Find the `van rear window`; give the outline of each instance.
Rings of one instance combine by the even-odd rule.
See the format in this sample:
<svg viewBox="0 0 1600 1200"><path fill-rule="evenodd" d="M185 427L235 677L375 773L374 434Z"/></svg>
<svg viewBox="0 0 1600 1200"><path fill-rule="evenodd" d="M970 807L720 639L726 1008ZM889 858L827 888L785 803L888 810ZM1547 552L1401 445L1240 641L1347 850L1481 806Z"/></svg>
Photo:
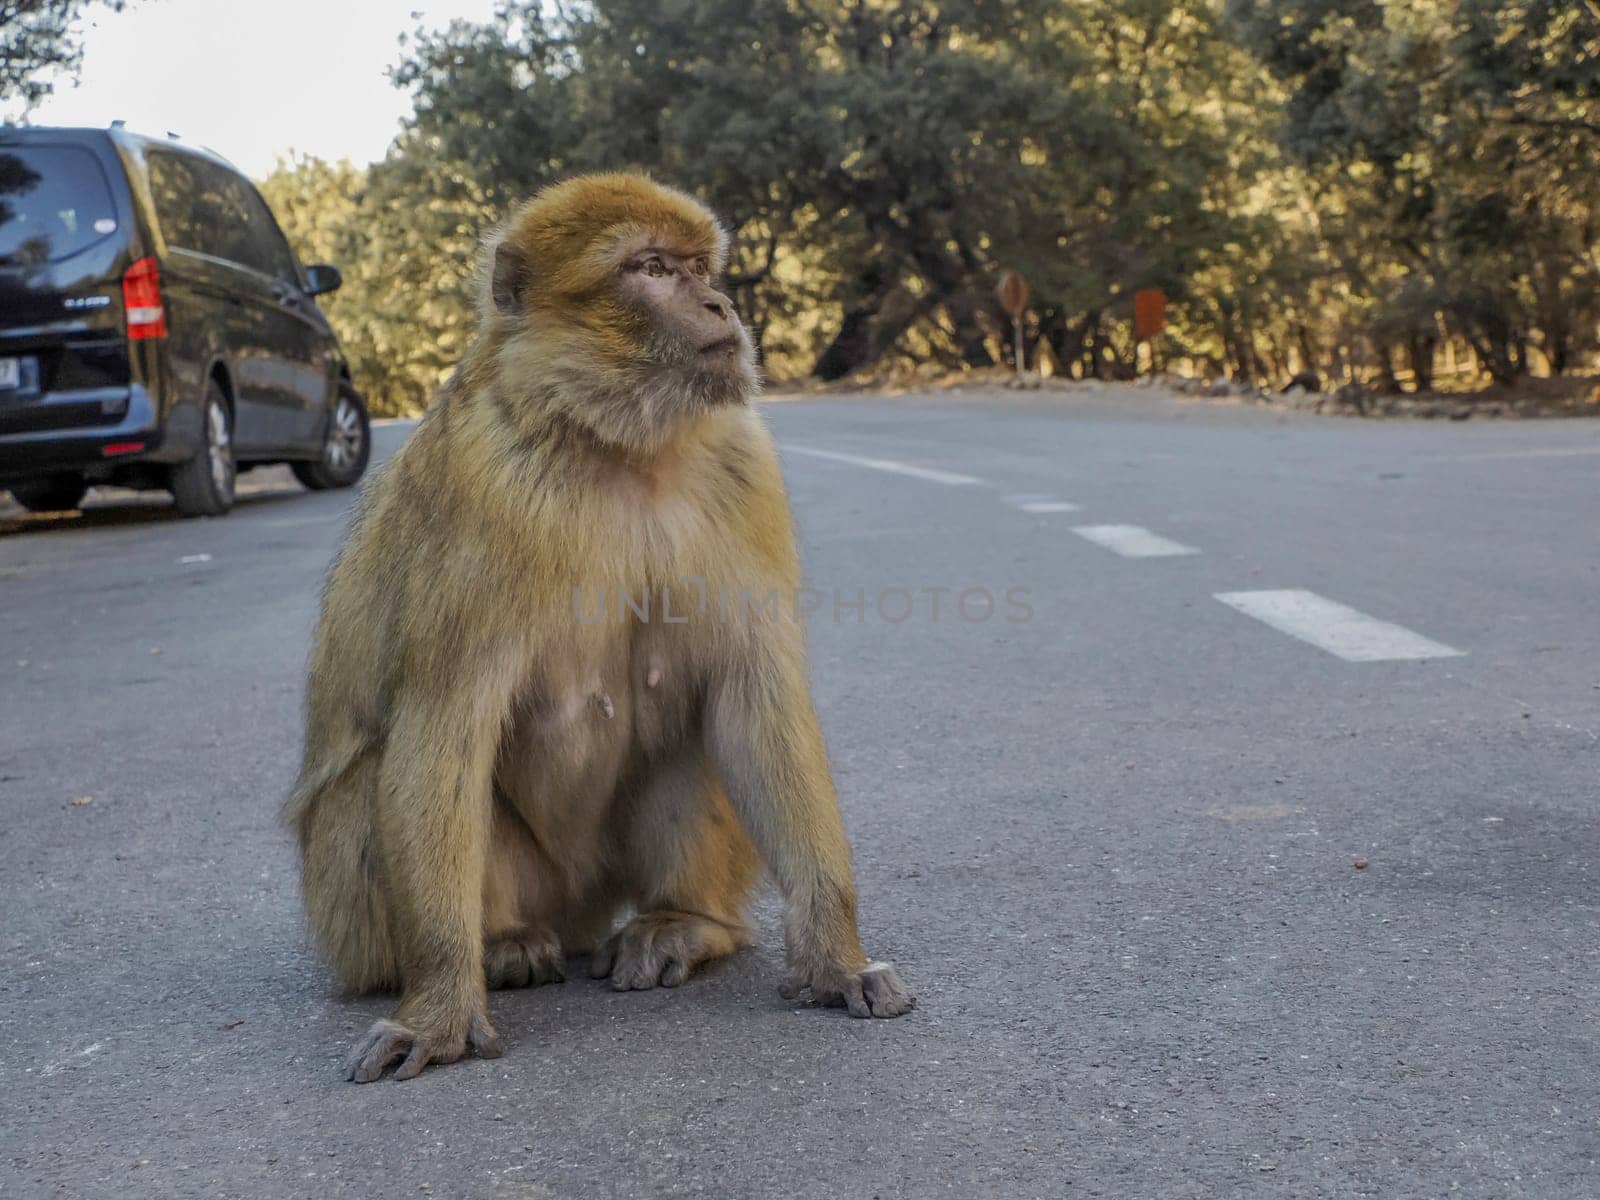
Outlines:
<svg viewBox="0 0 1600 1200"><path fill-rule="evenodd" d="M93 153L79 147L0 145L0 263L41 263L61 259L85 249L116 230L115 205L105 176Z"/></svg>

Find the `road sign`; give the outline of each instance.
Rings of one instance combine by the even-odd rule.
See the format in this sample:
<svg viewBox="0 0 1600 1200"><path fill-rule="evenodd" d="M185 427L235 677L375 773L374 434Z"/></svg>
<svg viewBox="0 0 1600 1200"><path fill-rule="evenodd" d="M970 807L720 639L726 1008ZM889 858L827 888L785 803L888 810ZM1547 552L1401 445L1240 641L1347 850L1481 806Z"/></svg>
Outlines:
<svg viewBox="0 0 1600 1200"><path fill-rule="evenodd" d="M1134 298L1134 331L1136 339L1143 341L1153 338L1164 329L1165 322L1166 296L1161 289L1146 289L1136 292Z"/></svg>
<svg viewBox="0 0 1600 1200"><path fill-rule="evenodd" d="M1002 307L1011 318L1013 326L1015 367L1018 375L1022 375L1025 369L1022 319L1029 296L1029 287L1019 273L1008 269L1002 275L996 290L997 297Z"/></svg>
<svg viewBox="0 0 1600 1200"><path fill-rule="evenodd" d="M1020 320L1030 295L1029 287L1023 278L1016 271L1008 270L1002 274L996 293L1002 307L1014 321Z"/></svg>

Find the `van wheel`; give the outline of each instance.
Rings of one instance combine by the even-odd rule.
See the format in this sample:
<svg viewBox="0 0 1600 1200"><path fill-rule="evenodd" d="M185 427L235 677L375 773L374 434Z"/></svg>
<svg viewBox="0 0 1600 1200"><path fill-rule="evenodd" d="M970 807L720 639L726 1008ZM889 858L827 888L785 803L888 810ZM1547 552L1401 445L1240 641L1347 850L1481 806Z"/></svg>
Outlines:
<svg viewBox="0 0 1600 1200"><path fill-rule="evenodd" d="M77 508L87 490L87 485L81 477L70 475L56 475L45 478L12 485L9 490L16 501L25 508L35 513L69 511Z"/></svg>
<svg viewBox="0 0 1600 1200"><path fill-rule="evenodd" d="M349 383L341 382L320 459L314 462L300 461L290 463L293 474L308 488L318 490L351 486L362 476L368 463L371 448L370 423L364 402L358 392Z"/></svg>
<svg viewBox="0 0 1600 1200"><path fill-rule="evenodd" d="M204 443L196 455L172 470L169 484L178 512L186 517L215 516L225 514L233 504L236 471L231 434L231 421L225 397L219 384L213 379L207 383L204 405Z"/></svg>

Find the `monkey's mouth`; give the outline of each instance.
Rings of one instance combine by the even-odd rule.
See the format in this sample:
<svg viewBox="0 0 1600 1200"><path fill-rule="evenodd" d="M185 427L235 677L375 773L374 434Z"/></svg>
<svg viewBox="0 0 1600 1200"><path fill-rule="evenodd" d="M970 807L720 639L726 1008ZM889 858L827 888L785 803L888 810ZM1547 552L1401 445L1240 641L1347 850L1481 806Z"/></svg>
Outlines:
<svg viewBox="0 0 1600 1200"><path fill-rule="evenodd" d="M730 335L700 347L699 354L706 355L738 349L740 344L740 339L735 335Z"/></svg>

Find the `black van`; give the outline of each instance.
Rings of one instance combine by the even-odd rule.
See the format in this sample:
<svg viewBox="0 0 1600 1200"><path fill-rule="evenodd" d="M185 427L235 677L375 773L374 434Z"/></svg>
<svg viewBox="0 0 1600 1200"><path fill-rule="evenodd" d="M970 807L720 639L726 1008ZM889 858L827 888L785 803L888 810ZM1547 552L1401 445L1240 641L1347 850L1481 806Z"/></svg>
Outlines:
<svg viewBox="0 0 1600 1200"><path fill-rule="evenodd" d="M368 418L334 333L312 297L338 288L340 273L328 264L300 268L264 200L248 180L215 154L168 139L138 136L123 129L0 128L0 486L33 511L73 508L91 483L170 489L180 513L218 515L232 506L236 472L270 462L290 462L297 477L310 488L348 487L364 473L370 449Z"/></svg>

